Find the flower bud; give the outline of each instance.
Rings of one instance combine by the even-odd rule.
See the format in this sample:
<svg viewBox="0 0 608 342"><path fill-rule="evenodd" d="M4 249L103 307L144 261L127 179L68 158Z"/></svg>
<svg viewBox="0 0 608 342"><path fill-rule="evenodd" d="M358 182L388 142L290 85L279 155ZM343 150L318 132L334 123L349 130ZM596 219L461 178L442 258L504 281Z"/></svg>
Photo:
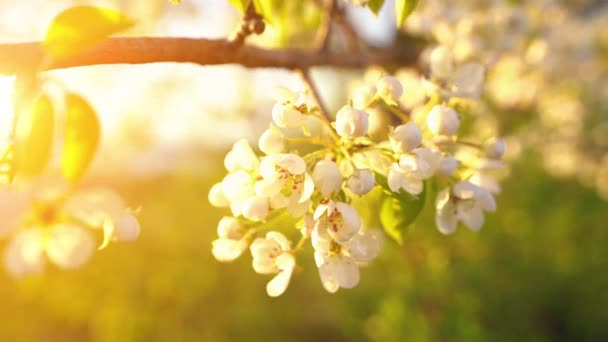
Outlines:
<svg viewBox="0 0 608 342"><path fill-rule="evenodd" d="M296 128L300 127L305 124L306 119L305 115L304 115L290 104L278 103L273 106L272 112L272 116L273 120L278 127L285 128Z"/></svg>
<svg viewBox="0 0 608 342"><path fill-rule="evenodd" d="M141 228L139 223L136 217L130 213L126 213L120 216L114 223L115 228L114 233L114 240L121 242L128 242L135 241L139 237Z"/></svg>
<svg viewBox="0 0 608 342"><path fill-rule="evenodd" d="M215 207L228 207L230 204L229 200L226 197L223 191L222 187L222 183L221 182L213 185L209 192L208 197L210 203Z"/></svg>
<svg viewBox="0 0 608 342"><path fill-rule="evenodd" d="M246 218L252 221L259 221L264 220L267 215L269 210L268 199L263 197L251 197L244 201L242 208L242 215Z"/></svg>
<svg viewBox="0 0 608 342"><path fill-rule="evenodd" d="M366 135L368 131L369 119L369 114L363 110L355 109L350 106L344 106L337 114L335 125L336 130L339 135L346 138L352 138Z"/></svg>
<svg viewBox="0 0 608 342"><path fill-rule="evenodd" d="M411 151L422 143L422 134L418 126L415 123L411 122L406 124L398 126L393 130L389 136L389 140L391 144L393 150L397 153L406 153Z"/></svg>
<svg viewBox="0 0 608 342"><path fill-rule="evenodd" d="M433 49L430 55L430 67L433 78L443 78L441 79L449 78L453 72L454 65L453 64L453 58L452 54L446 46L440 46Z"/></svg>
<svg viewBox="0 0 608 342"><path fill-rule="evenodd" d="M352 99L352 104L354 108L360 109L364 109L368 107L372 101L377 92L376 86L363 86L358 88L354 93Z"/></svg>
<svg viewBox="0 0 608 342"><path fill-rule="evenodd" d="M439 135L445 135L449 136L454 135L457 131L460 124L460 120L457 112L453 109L447 106L441 105L435 105L431 110L428 115L427 120L427 124L432 133Z"/></svg>
<svg viewBox="0 0 608 342"><path fill-rule="evenodd" d="M458 166L459 162L454 157L450 156L447 157L443 158L442 158L439 163L436 173L444 177L449 177L454 173Z"/></svg>
<svg viewBox="0 0 608 342"><path fill-rule="evenodd" d="M336 192L340 189L342 182L342 174L341 174L338 166L335 162L326 160L320 160L315 166L312 177L315 185L315 188L319 190L321 194L325 197L327 197Z"/></svg>
<svg viewBox="0 0 608 342"><path fill-rule="evenodd" d="M225 216L219 221L217 229L218 236L221 238L236 240L240 239L242 236L242 226L238 219L234 217L229 216Z"/></svg>
<svg viewBox="0 0 608 342"><path fill-rule="evenodd" d="M403 88L401 84L397 78L392 76L385 76L378 81L376 85L379 96L387 103L392 105L396 105L403 92Z"/></svg>
<svg viewBox="0 0 608 342"><path fill-rule="evenodd" d="M499 138L493 138L486 146L485 150L486 154L487 157L493 159L499 159L504 155L505 151L505 143L503 139Z"/></svg>
<svg viewBox="0 0 608 342"><path fill-rule="evenodd" d="M261 151L268 155L280 153L284 151L285 147L285 139L281 132L277 128L271 127L263 132L258 141L258 145Z"/></svg>
<svg viewBox="0 0 608 342"><path fill-rule="evenodd" d="M357 169L351 176L348 180L347 184L351 191L356 194L360 196L366 194L374 188L375 184L375 179L373 173L368 169Z"/></svg>

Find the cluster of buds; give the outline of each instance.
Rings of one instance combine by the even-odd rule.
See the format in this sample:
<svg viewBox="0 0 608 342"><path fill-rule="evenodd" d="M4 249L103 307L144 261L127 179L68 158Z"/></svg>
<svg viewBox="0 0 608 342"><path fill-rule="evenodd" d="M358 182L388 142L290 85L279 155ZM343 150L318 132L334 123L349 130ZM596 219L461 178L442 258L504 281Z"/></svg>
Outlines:
<svg viewBox="0 0 608 342"><path fill-rule="evenodd" d="M381 250L383 235L367 222L372 218L362 217L359 205L371 207L379 200L423 202L425 196L430 195L430 182L435 182L443 188L436 197L436 221L439 232L451 234L460 222L476 231L482 226L485 212L493 212L497 207L493 195L500 191L497 181L486 170L502 166L500 159L504 151L504 142L500 139L479 143L459 140L461 117L449 100L457 93L443 91L445 83L436 83L437 96L430 96L415 116L400 108L402 99L408 96L399 80L392 76L384 76L357 89L349 103L338 110L332 123L307 92L294 93L283 90L272 112L273 124L259 137L258 148L264 155L258 156L246 140L237 141L225 157L226 177L210 189L209 198L212 205L231 209L231 216L222 217L217 228L218 237L212 244L212 254L221 262L232 262L249 249L253 259L253 268L257 273L275 275L267 286L268 296L279 296L286 290L297 263L297 256L310 241L323 288L332 293L342 288L354 288L360 281L359 267L373 260ZM398 119L398 124L389 128L384 138L377 141L369 137L371 116L379 108L386 109ZM307 124L317 119L324 129L313 137ZM304 143L308 146L321 146L312 152L301 155L296 148ZM399 205L391 215L399 215L409 209ZM298 241L294 247L288 236L296 236ZM302 129L294 137L294 128ZM443 79L453 79L444 72ZM439 58L435 63L446 63Z"/></svg>

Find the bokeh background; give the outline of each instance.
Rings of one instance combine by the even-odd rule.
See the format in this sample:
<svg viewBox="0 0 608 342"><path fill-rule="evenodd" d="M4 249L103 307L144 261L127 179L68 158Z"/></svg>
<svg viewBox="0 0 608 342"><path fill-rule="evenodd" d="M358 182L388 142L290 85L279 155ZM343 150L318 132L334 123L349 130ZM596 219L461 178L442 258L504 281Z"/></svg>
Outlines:
<svg viewBox="0 0 608 342"><path fill-rule="evenodd" d="M608 340L608 214L607 193L608 90L606 28L608 9L604 1L456 1L449 7L439 1L428 1L407 27L414 32L429 30L436 40L448 39L439 27L457 25L463 16L497 15L495 25L507 25L500 36L482 38L501 42L501 46L474 45L490 65L502 65L507 69L499 80L505 89L488 84L492 97L485 103L496 117L490 123L506 136L513 152L496 213L489 215L483 229L478 234L461 228L453 236L442 236L434 226L431 205L410 229L402 247L387 240L380 258L364 269L359 287L330 295L322 288L310 251L302 259L303 272L296 273L287 292L278 299L268 298L265 293L266 277L253 273L248 255L229 265L215 262L209 248L216 235L216 223L225 212L211 207L206 200L209 187L223 177L223 156L238 137L254 139L268 124L274 86L297 87L297 77L280 70L248 70L235 66L207 67L168 64L151 66L106 66L57 71L49 74L90 99L103 118L104 145L83 185L111 185L134 207L141 207L142 236L133 244L116 244L98 253L81 269L69 272L49 268L41 275L17 280L0 271L0 340L21 341L415 341ZM0 0L0 42L39 40L55 14L72 4L92 3L121 8L139 21L132 35L225 37L238 24L238 15L225 0L183 0L179 7L163 1L104 1L31 0L19 2ZM348 14L360 24L356 27L371 44L390 45L396 37L389 9L376 18L363 10L351 9ZM301 32L292 28L272 29L254 42L268 46L305 46L318 20L318 13L302 11ZM348 98L343 83L362 76L361 72L320 69L313 73L331 107L336 109ZM12 79L0 77L0 132L6 132L11 120L9 100ZM550 20L534 15L549 9L560 15ZM569 36L551 30L552 26L574 30Z"/></svg>

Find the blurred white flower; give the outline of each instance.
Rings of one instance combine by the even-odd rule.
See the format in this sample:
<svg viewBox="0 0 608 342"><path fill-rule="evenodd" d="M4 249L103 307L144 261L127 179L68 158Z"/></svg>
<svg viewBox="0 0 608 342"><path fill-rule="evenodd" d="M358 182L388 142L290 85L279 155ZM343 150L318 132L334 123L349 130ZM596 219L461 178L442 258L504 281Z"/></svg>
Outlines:
<svg viewBox="0 0 608 342"><path fill-rule="evenodd" d="M375 179L374 175L372 171L368 169L356 169L353 173L349 178L347 184L351 191L356 194L360 196L366 194L372 190L375 185Z"/></svg>
<svg viewBox="0 0 608 342"><path fill-rule="evenodd" d="M342 183L343 179L342 175L338 166L334 161L325 160L321 160L317 162L313 171L312 177L316 188L324 197L328 197L334 193L340 190Z"/></svg>
<svg viewBox="0 0 608 342"><path fill-rule="evenodd" d="M473 184L468 181L460 181L451 188L444 189L438 194L436 202L436 223L440 232L444 234L450 234L454 232L457 226L458 222L461 222L472 230L477 231L481 228L484 222L484 211L493 212L496 210L496 203L491 193L486 189Z"/></svg>
<svg viewBox="0 0 608 342"><path fill-rule="evenodd" d="M253 171L257 169L259 165L259 160L251 147L246 139L240 139L234 144L232 148L225 157L224 162L225 167L228 172L233 172L241 170L248 171Z"/></svg>
<svg viewBox="0 0 608 342"><path fill-rule="evenodd" d="M392 76L385 76L376 82L377 94L388 104L393 105L397 105L400 98L403 93L403 88L400 82L396 77Z"/></svg>
<svg viewBox="0 0 608 342"><path fill-rule="evenodd" d="M398 192L401 188L412 195L419 195L423 190L423 180L429 178L434 171L429 161L417 154L406 154L401 156L399 163L393 163L389 171L387 180L389 188L394 192ZM421 154L425 157L434 156L430 153L426 154L426 150L431 151L425 148Z"/></svg>
<svg viewBox="0 0 608 342"><path fill-rule="evenodd" d="M499 138L493 138L486 144L485 148L485 152L487 157L493 159L500 159L504 155L506 147L505 142L503 139Z"/></svg>
<svg viewBox="0 0 608 342"><path fill-rule="evenodd" d="M369 106L376 95L377 91L376 87L372 85L365 85L356 89L353 95L351 100L352 102L352 106L357 109L365 109Z"/></svg>
<svg viewBox="0 0 608 342"><path fill-rule="evenodd" d="M346 138L353 138L366 135L368 131L369 123L369 114L363 110L357 109L347 105L338 111L336 118L335 127L339 136Z"/></svg>
<svg viewBox="0 0 608 342"><path fill-rule="evenodd" d="M443 105L435 105L431 110L428 115L427 120L427 124L431 132L437 135L443 135L450 136L456 134L460 125L460 120L457 112L453 109L447 106Z"/></svg>
<svg viewBox="0 0 608 342"><path fill-rule="evenodd" d="M406 153L411 151L422 143L422 134L419 127L415 123L411 122L406 124L398 126L389 134L389 140L393 150L397 153Z"/></svg>
<svg viewBox="0 0 608 342"><path fill-rule="evenodd" d="M295 257L290 253L291 243L282 233L272 231L267 233L265 238L256 238L250 246L250 250L253 257L252 265L255 272L262 274L277 274L267 285L266 289L269 296L276 297L284 293L288 286L295 266Z"/></svg>
<svg viewBox="0 0 608 342"><path fill-rule="evenodd" d="M438 46L431 51L430 58L430 64L431 74L433 78L445 79L449 78L452 74L454 69L454 65L453 56L449 49L445 46Z"/></svg>
<svg viewBox="0 0 608 342"><path fill-rule="evenodd" d="M111 241L134 241L139 237L140 227L138 220L125 206L124 202L115 192L103 188L80 190L73 193L68 192L62 181L50 178L32 181L29 185L18 189L10 187L0 189L0 201L4 204L2 210L11 210L2 217L2 232L7 233L14 233L7 247L4 260L8 271L15 276L22 276L43 271L47 259L61 269L72 269L80 267L89 259L95 248L95 242L90 230L103 230L104 238L100 248L104 247ZM11 198L13 203L9 205Z"/></svg>
<svg viewBox="0 0 608 342"><path fill-rule="evenodd" d="M258 145L261 151L268 155L273 154L280 153L285 150L285 138L283 134L278 129L272 126L265 130L259 138Z"/></svg>

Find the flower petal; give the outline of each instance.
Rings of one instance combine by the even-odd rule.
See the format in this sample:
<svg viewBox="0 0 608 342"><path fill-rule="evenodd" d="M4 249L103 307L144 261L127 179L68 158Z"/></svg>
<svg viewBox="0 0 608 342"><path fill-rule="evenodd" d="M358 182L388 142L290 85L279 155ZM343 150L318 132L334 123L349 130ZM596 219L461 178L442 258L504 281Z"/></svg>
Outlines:
<svg viewBox="0 0 608 342"><path fill-rule="evenodd" d="M89 260L94 250L94 241L90 233L81 227L67 224L54 225L51 230L51 235L47 243L46 250L49 260L59 267L65 269L74 269L80 267Z"/></svg>
<svg viewBox="0 0 608 342"><path fill-rule="evenodd" d="M4 260L7 270L11 274L16 277L21 277L30 274L34 274L41 273L44 267L45 263L44 255L43 234L42 230L36 229L29 229L20 232L11 240L5 251Z"/></svg>
<svg viewBox="0 0 608 342"><path fill-rule="evenodd" d="M266 288L267 294L271 297L277 297L285 292L289 284L291 277L293 269L289 269L284 271L279 272L272 280L268 282Z"/></svg>

